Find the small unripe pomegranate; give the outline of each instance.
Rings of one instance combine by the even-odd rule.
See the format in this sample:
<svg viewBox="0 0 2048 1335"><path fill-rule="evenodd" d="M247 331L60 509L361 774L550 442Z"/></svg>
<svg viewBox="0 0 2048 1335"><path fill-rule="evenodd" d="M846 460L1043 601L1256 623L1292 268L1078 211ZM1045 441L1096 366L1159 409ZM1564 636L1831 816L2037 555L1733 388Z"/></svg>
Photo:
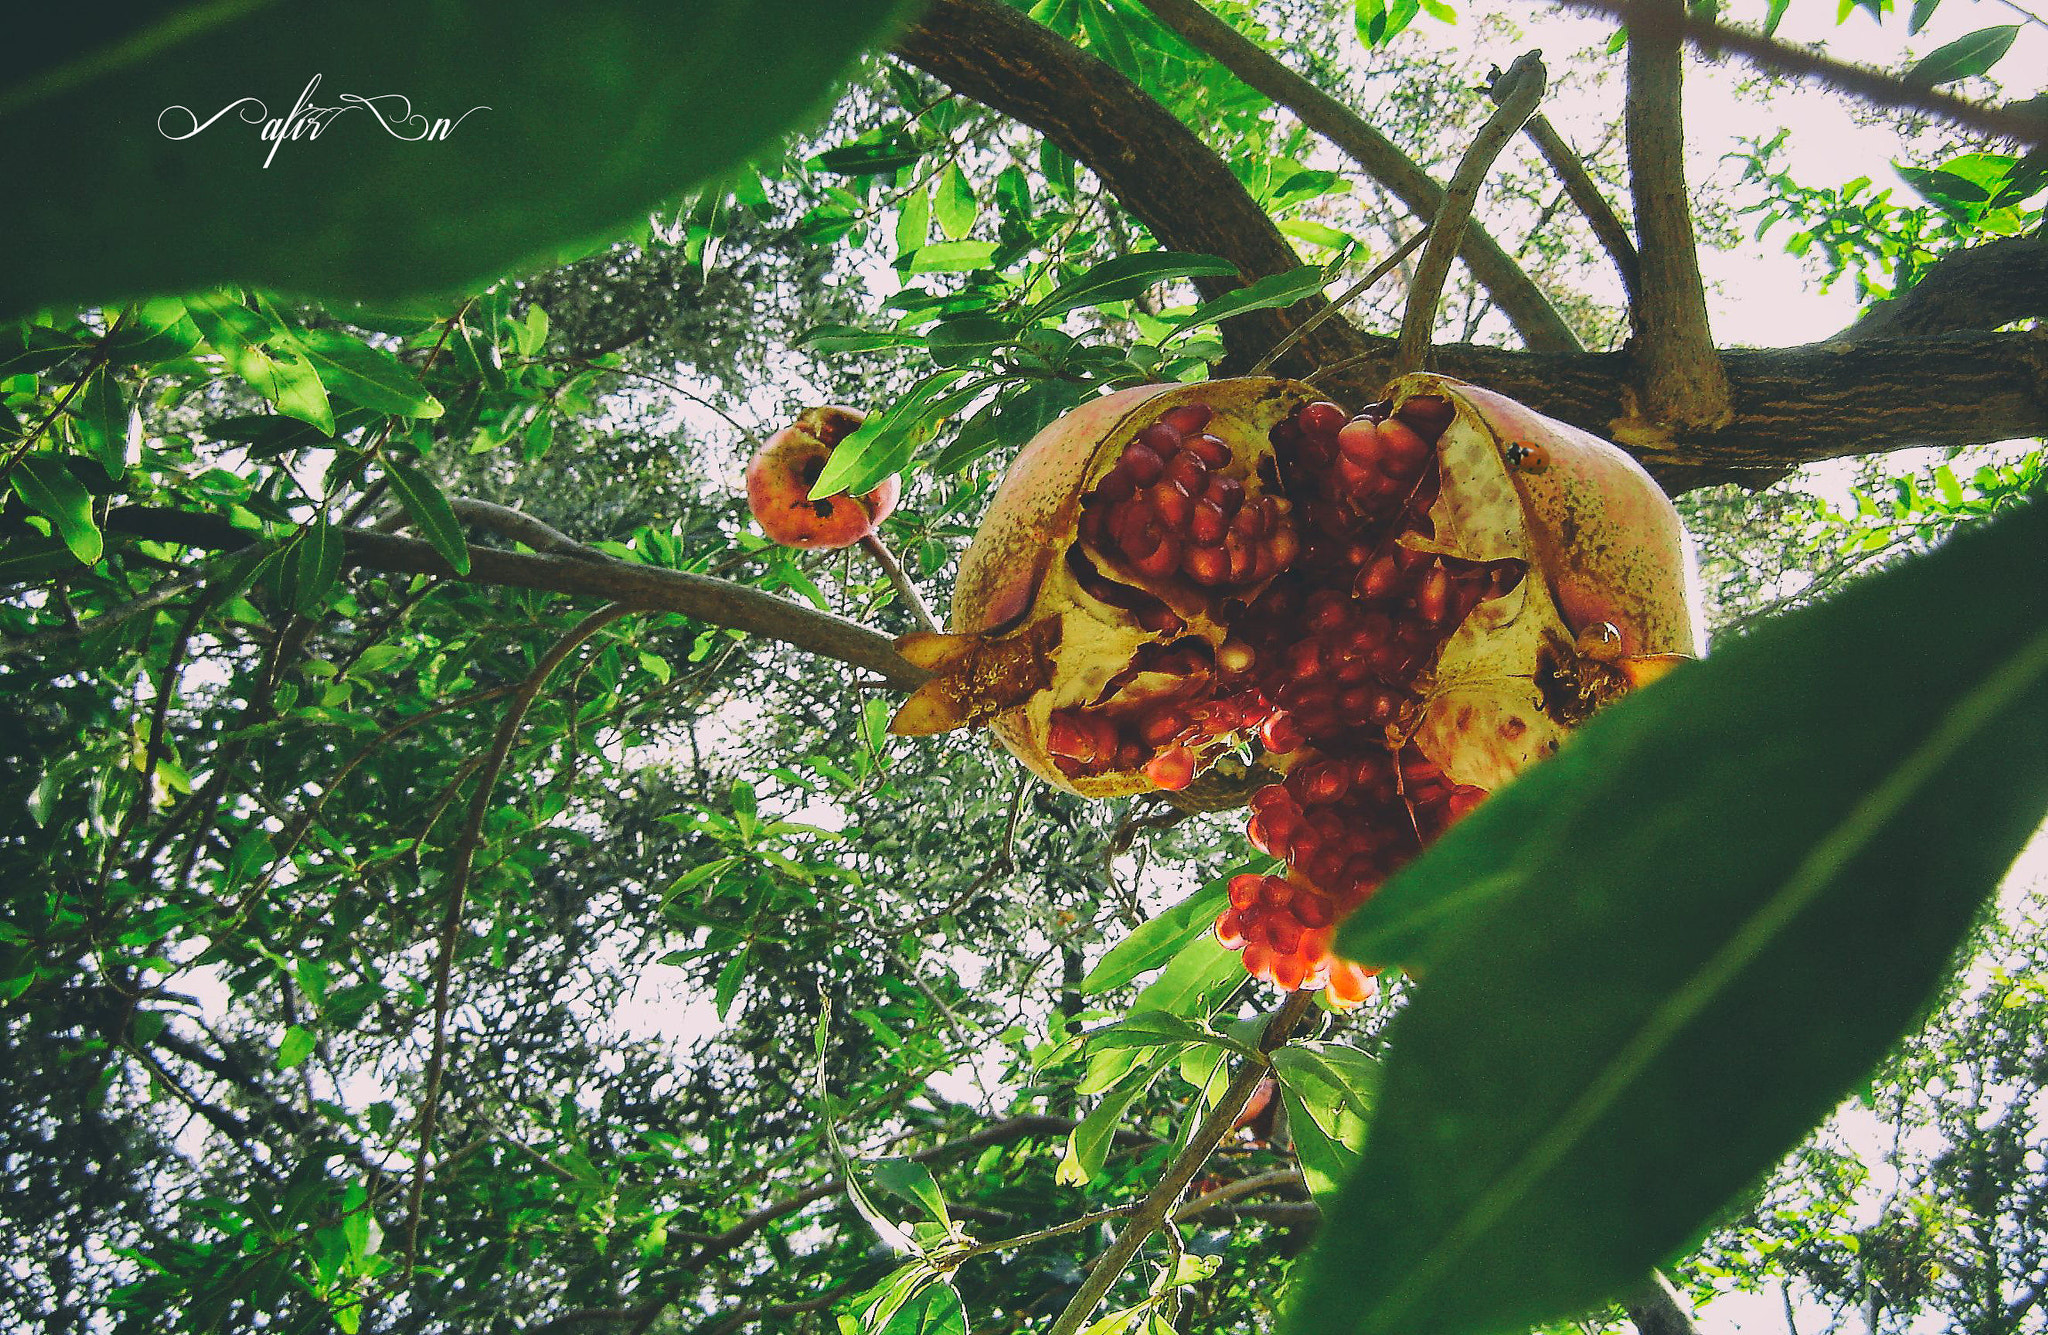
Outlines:
<svg viewBox="0 0 2048 1335"><path fill-rule="evenodd" d="M1286 864L1284 874L1236 876L1214 930L1255 975L1286 989L1326 987L1332 1005L1357 1006L1374 992L1372 978L1329 950L1336 924L1432 839L1517 772L1551 753L1594 709L1700 650L1690 552L1672 505L1635 460L1608 443L1466 383L1422 373L1402 378L1356 416L1297 382L1251 379L1129 389L1083 405L1033 438L1011 466L959 568L950 633L905 636L900 651L936 674L900 708L892 729L916 735L984 721L1025 765L1054 785L1090 797L1198 789L1208 768L1251 753L1249 840Z"/></svg>
<svg viewBox="0 0 2048 1335"><path fill-rule="evenodd" d="M864 414L848 407L827 406L805 409L796 422L776 432L748 464L746 483L751 512L769 539L786 546L805 549L834 549L849 546L873 534L897 503L901 480L893 475L859 498L843 493L815 500L809 495L834 447L863 423Z"/></svg>

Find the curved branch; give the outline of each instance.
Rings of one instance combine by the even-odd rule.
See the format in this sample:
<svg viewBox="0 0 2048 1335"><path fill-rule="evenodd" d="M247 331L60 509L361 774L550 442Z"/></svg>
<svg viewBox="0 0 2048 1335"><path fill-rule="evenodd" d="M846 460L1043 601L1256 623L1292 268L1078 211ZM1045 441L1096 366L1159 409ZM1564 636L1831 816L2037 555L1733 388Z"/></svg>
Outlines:
<svg viewBox="0 0 2048 1335"><path fill-rule="evenodd" d="M1333 144L1425 221L1436 221L1448 193L1392 142L1340 102L1193 0L1139 0L1158 20ZM1511 256L1480 227L1468 226L1457 251L1529 347L1542 350L1575 351L1581 346L1566 321Z"/></svg>
<svg viewBox="0 0 2048 1335"><path fill-rule="evenodd" d="M1627 49L1626 142L1640 252L1640 295L1631 305L1632 343L1643 400L1639 415L1654 425L1716 426L1730 415L1730 390L1711 335L1685 179L1682 89L1683 50L1672 16L1682 18L1685 0L1641 0L1631 13L1638 19L1654 14L1656 22L1630 32Z"/></svg>
<svg viewBox="0 0 2048 1335"><path fill-rule="evenodd" d="M1547 73L1537 51L1520 56L1496 82L1498 106L1474 138L1459 162L1412 279L1397 346L1396 361L1397 374L1423 369L1428 359L1439 297L1485 178L1501 151L1534 112L1546 91Z"/></svg>
<svg viewBox="0 0 2048 1335"><path fill-rule="evenodd" d="M989 0L936 0L898 40L896 53L959 92L1034 128L1097 174L1108 189L1140 218L1163 247L1225 257L1249 280L1299 267L1299 255L1218 155L1177 118L1118 71L1012 7ZM1302 316L1263 309L1230 318L1223 327L1234 365L1248 365L1287 334ZM1342 319L1327 321L1303 340L1281 373L1294 374L1365 351L1356 330ZM1234 279L1198 279L1203 294L1212 297L1239 287ZM1296 307L1305 313L1319 307L1313 300Z"/></svg>
<svg viewBox="0 0 2048 1335"><path fill-rule="evenodd" d="M1875 306L1832 340L1840 342L1996 328L2022 319L2048 316L2048 235L2000 239L1952 253L1935 263L1912 288Z"/></svg>
<svg viewBox="0 0 2048 1335"><path fill-rule="evenodd" d="M401 573L422 574L469 583L541 590L621 602L634 610L676 612L718 626L750 632L875 672L893 689L913 690L931 675L896 654L892 638L832 614L805 607L746 586L706 576L608 559L519 554L473 544L471 573L458 577L428 543L353 528L345 532L345 560L351 564ZM249 545L255 536L213 515L126 505L112 510L105 525L110 531L202 548L234 549Z"/></svg>

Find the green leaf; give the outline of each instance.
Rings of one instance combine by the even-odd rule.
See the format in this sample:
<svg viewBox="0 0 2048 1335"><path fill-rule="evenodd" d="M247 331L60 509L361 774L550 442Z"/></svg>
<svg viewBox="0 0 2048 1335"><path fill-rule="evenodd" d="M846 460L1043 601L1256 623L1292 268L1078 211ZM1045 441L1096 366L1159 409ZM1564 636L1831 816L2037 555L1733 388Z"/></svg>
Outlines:
<svg viewBox="0 0 2048 1335"><path fill-rule="evenodd" d="M328 390L361 406L387 414L415 418L434 418L442 415L442 404L420 386L416 377L387 352L374 348L336 329L305 329L297 332L295 342L317 369Z"/></svg>
<svg viewBox="0 0 2048 1335"><path fill-rule="evenodd" d="M1140 925L1097 963L1080 985L1082 993L1091 995L1124 986L1146 971L1168 962L1188 943L1205 931L1227 904L1229 879L1243 872L1268 870L1274 865L1273 859L1261 858L1235 866L1218 875L1193 894Z"/></svg>
<svg viewBox="0 0 2048 1335"><path fill-rule="evenodd" d="M293 351L267 351L266 344L279 335L268 322L232 296L210 293L190 295L185 299L188 312L210 346L222 355L230 368L283 413L310 424L331 437L336 424L323 383L312 365ZM0 287L0 300L4 300L4 287Z"/></svg>
<svg viewBox="0 0 2048 1335"><path fill-rule="evenodd" d="M1036 381L993 401L962 426L952 442L940 451L929 466L941 475L954 473L991 451L1004 446L1021 447L1045 427L1081 401L1086 394L1084 387L1071 381Z"/></svg>
<svg viewBox="0 0 2048 1335"><path fill-rule="evenodd" d="M2019 24L1987 27L1945 44L1917 62L1900 77L1907 84L1927 87L1985 74L2009 49L2019 33Z"/></svg>
<svg viewBox="0 0 2048 1335"><path fill-rule="evenodd" d="M938 223L945 236L956 241L966 237L971 232L978 213L978 205L974 191L956 162L948 165L936 186L932 207L932 216Z"/></svg>
<svg viewBox="0 0 2048 1335"><path fill-rule="evenodd" d="M92 497L58 455L33 454L21 457L12 476L12 488L29 507L49 520L72 555L87 566L98 562L103 552L103 540L92 513Z"/></svg>
<svg viewBox="0 0 2048 1335"><path fill-rule="evenodd" d="M1008 320L993 316L970 314L947 319L931 327L925 336L933 361L942 367L987 360L994 350L1012 343L1018 333L1016 325Z"/></svg>
<svg viewBox="0 0 2048 1335"><path fill-rule="evenodd" d="M303 1063L315 1050L317 1039L313 1032L299 1025L293 1025L288 1028L279 1045L277 1064L279 1069L292 1069Z"/></svg>
<svg viewBox="0 0 2048 1335"><path fill-rule="evenodd" d="M0 213L0 316L234 281L373 302L476 289L505 272L588 251L594 241L632 232L660 202L728 169L824 112L860 51L881 43L915 6L902 0L748 0L679 6L648 0L599 0L572 8L450 0L426 13L403 0L303 7L187 1L110 10L87 43L14 63L0 89L0 143L62 145L63 152L10 155L9 207ZM367 107L344 100L402 94L419 120L386 124ZM300 105L341 108L313 133ZM266 141L262 122L290 120L293 131Z"/></svg>
<svg viewBox="0 0 2048 1335"><path fill-rule="evenodd" d="M1092 1049L1104 1049L1196 1044L1219 1047L1256 1060L1256 1051L1245 1044L1217 1033L1203 1025L1163 1011L1138 1009L1122 1020L1088 1035L1087 1046Z"/></svg>
<svg viewBox="0 0 2048 1335"><path fill-rule="evenodd" d="M1228 293L1198 306L1193 312L1174 321L1174 330L1218 322L1231 316L1255 310L1284 307L1320 292L1327 281L1327 274L1321 265L1304 265L1299 268L1259 279L1234 292Z"/></svg>
<svg viewBox="0 0 2048 1335"><path fill-rule="evenodd" d="M1493 796L1347 921L1338 949L1349 958L1416 965L1423 982L1388 1036L1389 1057L1367 1154L1335 1210L1290 1327L1295 1335L1412 1330L1421 1313L1443 1335L1518 1328L1585 1309L1624 1289L1687 1242L1847 1094L1929 1001L1973 919L2048 807L2048 583L2018 578L2048 552L2048 507L2033 505L1953 539L1941 550L1855 585L1829 603L1781 619L1598 715L1556 756Z"/></svg>
<svg viewBox="0 0 2048 1335"><path fill-rule="evenodd" d="M907 269L910 274L922 274L946 272L967 272L988 267L996 251L996 243L970 240L954 240L923 246L910 256Z"/></svg>
<svg viewBox="0 0 2048 1335"><path fill-rule="evenodd" d="M862 494L905 465L921 437L937 425L943 405L950 400L946 392L968 373L964 367L942 369L926 377L884 411L869 415L860 427L837 444L809 494L815 500L843 493Z"/></svg>
<svg viewBox="0 0 2048 1335"><path fill-rule="evenodd" d="M967 1318L959 1295L947 1282L935 1279L920 1289L897 1310L882 1329L882 1335L967 1335Z"/></svg>
<svg viewBox="0 0 2048 1335"><path fill-rule="evenodd" d="M1940 0L1915 0L1909 19L1908 36L1917 35L1937 10ZM1774 7L1789 5L1789 0L1773 0ZM1770 35L1773 29L1767 28L1766 35Z"/></svg>
<svg viewBox="0 0 2048 1335"><path fill-rule="evenodd" d="M467 575L471 568L471 556L459 522L444 494L435 482L418 468L388 458L381 460L385 475L408 514L434 548L458 575Z"/></svg>
<svg viewBox="0 0 2048 1335"><path fill-rule="evenodd" d="M1114 1136L1130 1106L1178 1055L1178 1048L1168 1046L1137 1067L1107 1093L1097 1107L1070 1132L1067 1148L1056 1174L1059 1183L1079 1185L1091 1180L1101 1172Z"/></svg>
<svg viewBox="0 0 2048 1335"><path fill-rule="evenodd" d="M183 302L175 298L158 297L129 308L106 344L110 364L155 365L179 359L192 352L201 341L200 331L188 315Z"/></svg>
<svg viewBox="0 0 2048 1335"><path fill-rule="evenodd" d="M932 1219L941 1224L951 1224L944 1197L929 1170L922 1164L903 1157L892 1157L876 1161L870 1167L870 1173L877 1186L923 1207Z"/></svg>
<svg viewBox="0 0 2048 1335"><path fill-rule="evenodd" d="M1063 283L1030 310L1028 320L1039 320L1079 308L1132 299L1159 283L1178 278L1204 276L1236 276L1237 267L1220 257L1163 251L1121 256L1096 264L1077 277Z"/></svg>
<svg viewBox="0 0 2048 1335"><path fill-rule="evenodd" d="M304 525L285 553L278 572L280 598L293 610L303 615L314 615L324 608L329 593L339 575L344 544L342 534L336 526L317 519Z"/></svg>
<svg viewBox="0 0 2048 1335"><path fill-rule="evenodd" d="M1246 978L1240 954L1224 948L1211 933L1202 932L1187 944L1152 983L1141 989L1133 1003L1133 1009L1152 1009L1178 1015L1208 1017Z"/></svg>
<svg viewBox="0 0 2048 1335"><path fill-rule="evenodd" d="M74 436L76 443L92 456L109 479L119 480L126 471L131 403L118 376L107 368L94 371L72 403Z"/></svg>
<svg viewBox="0 0 2048 1335"><path fill-rule="evenodd" d="M907 257L924 246L929 238L932 210L929 191L922 187L910 191L900 207L894 234L898 257Z"/></svg>

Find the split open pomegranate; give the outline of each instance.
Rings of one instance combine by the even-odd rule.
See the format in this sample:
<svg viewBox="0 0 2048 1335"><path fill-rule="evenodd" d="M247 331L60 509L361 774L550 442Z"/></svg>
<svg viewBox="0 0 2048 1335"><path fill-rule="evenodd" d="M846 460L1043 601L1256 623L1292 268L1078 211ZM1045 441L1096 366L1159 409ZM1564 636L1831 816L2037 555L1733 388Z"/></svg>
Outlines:
<svg viewBox="0 0 2048 1335"><path fill-rule="evenodd" d="M1364 970L1331 954L1333 926L1449 824L1527 765L1547 755L1595 708L1699 649L1690 561L1674 508L1645 472L1618 448L1487 391L1436 375L1410 375L1355 416L1300 382L1254 379L1128 389L1083 406L1038 434L1013 463L960 567L950 634L906 636L901 651L937 674L898 711L894 731L917 735L984 721L1021 761L1054 785L1092 797L1186 788L1217 763L1251 774L1251 843L1285 863L1285 874L1237 876L1214 930L1255 975L1286 989L1327 986L1333 1004L1358 1005L1374 987Z"/></svg>

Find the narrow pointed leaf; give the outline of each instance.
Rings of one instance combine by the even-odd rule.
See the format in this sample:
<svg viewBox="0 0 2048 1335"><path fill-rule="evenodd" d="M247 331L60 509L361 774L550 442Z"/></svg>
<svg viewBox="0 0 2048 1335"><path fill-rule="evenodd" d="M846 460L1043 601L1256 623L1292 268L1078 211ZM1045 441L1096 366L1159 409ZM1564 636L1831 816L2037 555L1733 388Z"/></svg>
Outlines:
<svg viewBox="0 0 2048 1335"><path fill-rule="evenodd" d="M1525 1329L1599 1304L1678 1251L1852 1089L1929 1002L1970 924L2048 807L2048 585L2032 577L2048 547L2048 507L2034 505L1768 627L1596 716L1560 753L1485 803L1348 922L1338 948L1350 957L1419 966L1417 998L1395 1025L1371 1139L1321 1242L1288 1329L1295 1335L1372 1335L1425 1328L1438 1335Z"/></svg>
<svg viewBox="0 0 2048 1335"><path fill-rule="evenodd" d="M471 568L470 552L460 524L444 494L433 480L416 467L391 460L383 460L383 468L394 492L423 535L458 575L467 575Z"/></svg>
<svg viewBox="0 0 2048 1335"><path fill-rule="evenodd" d="M1122 256L1096 264L1081 275L1061 285L1030 311L1030 319L1042 319L1078 308L1134 298L1160 282L1178 278L1200 276L1235 276L1237 267L1220 257L1161 251Z"/></svg>
<svg viewBox="0 0 2048 1335"><path fill-rule="evenodd" d="M56 455L37 454L20 458L12 477L13 489L29 507L49 520L68 549L82 563L90 565L101 559L104 541L92 514L91 495Z"/></svg>
<svg viewBox="0 0 2048 1335"><path fill-rule="evenodd" d="M1915 63L1901 78L1908 84L1928 87L1984 74L2010 49L2019 32L2019 24L1987 27L1946 44Z"/></svg>
<svg viewBox="0 0 2048 1335"><path fill-rule="evenodd" d="M413 374L388 353L368 345L340 331L329 329L306 329L298 332L295 341L334 394L378 412L413 418L435 418L442 414L442 404L422 388Z"/></svg>

